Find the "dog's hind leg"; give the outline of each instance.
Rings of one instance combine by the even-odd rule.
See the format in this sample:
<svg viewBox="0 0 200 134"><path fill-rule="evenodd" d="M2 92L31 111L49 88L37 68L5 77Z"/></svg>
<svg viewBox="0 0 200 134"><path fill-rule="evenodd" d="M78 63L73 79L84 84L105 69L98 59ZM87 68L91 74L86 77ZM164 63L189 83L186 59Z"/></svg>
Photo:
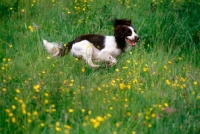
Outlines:
<svg viewBox="0 0 200 134"><path fill-rule="evenodd" d="M83 40L83 41L78 42L74 44L73 44L72 48L70 52L73 56L77 57L81 57L82 58L87 62L89 66L94 67L100 67L100 65L95 65L92 60L93 52L93 44L92 44L88 41L87 40Z"/></svg>
<svg viewBox="0 0 200 134"><path fill-rule="evenodd" d="M92 67L100 67L100 65L95 65L92 60L92 56L93 52L92 44L89 44L86 49L86 53L84 57L84 58L88 64Z"/></svg>

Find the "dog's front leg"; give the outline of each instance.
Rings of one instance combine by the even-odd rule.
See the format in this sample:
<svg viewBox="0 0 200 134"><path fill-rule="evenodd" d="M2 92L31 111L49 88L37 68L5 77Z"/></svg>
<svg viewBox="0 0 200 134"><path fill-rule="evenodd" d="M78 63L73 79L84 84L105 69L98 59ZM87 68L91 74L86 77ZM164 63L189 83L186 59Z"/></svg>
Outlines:
<svg viewBox="0 0 200 134"><path fill-rule="evenodd" d="M107 68L108 67L115 65L117 62L117 60L111 55L110 55L106 52L100 52L97 59L98 59L99 62L105 62Z"/></svg>
<svg viewBox="0 0 200 134"><path fill-rule="evenodd" d="M106 57L109 59L105 60L105 63L106 67L110 67L116 64L117 62L117 61L113 56L109 55Z"/></svg>

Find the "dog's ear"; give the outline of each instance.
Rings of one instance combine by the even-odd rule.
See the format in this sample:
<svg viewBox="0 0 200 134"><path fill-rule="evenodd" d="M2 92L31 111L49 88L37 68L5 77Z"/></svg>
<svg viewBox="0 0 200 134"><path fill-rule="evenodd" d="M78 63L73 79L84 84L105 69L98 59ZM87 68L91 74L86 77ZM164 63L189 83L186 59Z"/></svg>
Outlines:
<svg viewBox="0 0 200 134"><path fill-rule="evenodd" d="M127 27L122 25L118 25L116 26L114 31L116 32L113 34L117 37L122 38L125 36L127 29Z"/></svg>
<svg viewBox="0 0 200 134"><path fill-rule="evenodd" d="M126 27L124 26L122 26L121 28L121 32L124 36L125 30L126 32Z"/></svg>
<svg viewBox="0 0 200 134"><path fill-rule="evenodd" d="M131 19L127 21L129 22L128 23L131 25L132 25Z"/></svg>

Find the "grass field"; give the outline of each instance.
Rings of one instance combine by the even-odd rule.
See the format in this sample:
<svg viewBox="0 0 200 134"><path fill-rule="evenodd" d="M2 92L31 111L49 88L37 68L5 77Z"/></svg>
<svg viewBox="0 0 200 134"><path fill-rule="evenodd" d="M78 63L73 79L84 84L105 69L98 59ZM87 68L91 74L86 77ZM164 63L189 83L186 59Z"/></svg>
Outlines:
<svg viewBox="0 0 200 134"><path fill-rule="evenodd" d="M200 2L193 0L166 0L161 1L155 0L151 1L131 0L33 0L14 0L2 0L0 4L0 79L0 134L55 134L59 133L64 134L167 134L200 134L200 16ZM96 33L106 35L113 35L112 21L116 18L124 18L131 19L134 26L141 39L139 43L127 53L123 53L118 59L118 63L114 66L109 68L95 69L91 68L83 61L75 58L69 55L61 58L50 58L42 43L42 39L46 39L50 41L57 41L65 43L74 39L77 35L89 33Z"/></svg>

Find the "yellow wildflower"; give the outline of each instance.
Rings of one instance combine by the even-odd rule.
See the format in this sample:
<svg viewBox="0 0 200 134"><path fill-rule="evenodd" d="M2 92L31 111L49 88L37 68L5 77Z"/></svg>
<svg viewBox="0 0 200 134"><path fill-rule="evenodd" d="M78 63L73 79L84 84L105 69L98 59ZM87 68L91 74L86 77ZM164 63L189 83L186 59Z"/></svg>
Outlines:
<svg viewBox="0 0 200 134"><path fill-rule="evenodd" d="M5 67L2 66L1 69L4 70L5 70Z"/></svg>
<svg viewBox="0 0 200 134"><path fill-rule="evenodd" d="M20 90L18 89L14 90L17 92L15 93L20 93Z"/></svg>
<svg viewBox="0 0 200 134"><path fill-rule="evenodd" d="M10 110L9 109L5 109L6 112L9 113L10 113Z"/></svg>
<svg viewBox="0 0 200 134"><path fill-rule="evenodd" d="M137 114L139 118L141 116L143 115L140 113Z"/></svg>
<svg viewBox="0 0 200 134"><path fill-rule="evenodd" d="M26 113L28 114L26 115L31 116L31 113L29 112Z"/></svg>
<svg viewBox="0 0 200 134"><path fill-rule="evenodd" d="M116 72L119 72L119 69L115 69Z"/></svg>
<svg viewBox="0 0 200 134"><path fill-rule="evenodd" d="M91 114L91 111L89 109L88 114Z"/></svg>
<svg viewBox="0 0 200 134"><path fill-rule="evenodd" d="M131 134L136 134L135 130L134 132L133 130Z"/></svg>
<svg viewBox="0 0 200 134"><path fill-rule="evenodd" d="M149 123L148 126L150 129L152 126L152 124Z"/></svg>
<svg viewBox="0 0 200 134"><path fill-rule="evenodd" d="M4 87L1 89L5 92L6 92L6 88Z"/></svg>
<svg viewBox="0 0 200 134"><path fill-rule="evenodd" d="M51 109L52 112L56 112L56 109Z"/></svg>
<svg viewBox="0 0 200 134"><path fill-rule="evenodd" d="M100 116L97 116L96 119L97 121L101 122L105 121L103 120L105 119Z"/></svg>
<svg viewBox="0 0 200 134"><path fill-rule="evenodd" d="M11 106L13 110L17 108L15 107L17 106L13 105Z"/></svg>
<svg viewBox="0 0 200 134"><path fill-rule="evenodd" d="M127 112L127 116L131 116L131 112Z"/></svg>
<svg viewBox="0 0 200 134"><path fill-rule="evenodd" d="M169 85L171 84L169 80L166 80L166 84Z"/></svg>
<svg viewBox="0 0 200 134"><path fill-rule="evenodd" d="M168 103L164 103L164 106L167 107L168 107Z"/></svg>
<svg viewBox="0 0 200 134"><path fill-rule="evenodd" d="M96 121L96 119L92 118L90 120L91 123L95 123Z"/></svg>
<svg viewBox="0 0 200 134"><path fill-rule="evenodd" d="M179 60L182 60L182 57L178 57Z"/></svg>
<svg viewBox="0 0 200 134"><path fill-rule="evenodd" d="M145 66L143 69L144 72L147 72L148 70L147 66L146 68Z"/></svg>
<svg viewBox="0 0 200 134"><path fill-rule="evenodd" d="M196 87L197 83L195 80L193 83Z"/></svg>
<svg viewBox="0 0 200 134"><path fill-rule="evenodd" d="M40 85L38 84L33 87L36 92L39 92Z"/></svg>
<svg viewBox="0 0 200 134"><path fill-rule="evenodd" d="M40 123L40 126L43 127L46 125L44 123Z"/></svg>
<svg viewBox="0 0 200 134"><path fill-rule="evenodd" d="M73 109L69 109L69 113L73 113L75 111Z"/></svg>
<svg viewBox="0 0 200 134"><path fill-rule="evenodd" d="M65 128L69 130L71 129L71 126L67 125L64 125L64 129Z"/></svg>
<svg viewBox="0 0 200 134"><path fill-rule="evenodd" d="M50 95L47 93L43 94L47 97Z"/></svg>
<svg viewBox="0 0 200 134"><path fill-rule="evenodd" d="M11 117L13 116L13 113L11 113L7 114Z"/></svg>
<svg viewBox="0 0 200 134"><path fill-rule="evenodd" d="M30 123L33 121L30 119L27 120L29 124Z"/></svg>
<svg viewBox="0 0 200 134"><path fill-rule="evenodd" d="M38 116L38 112L36 111L34 111L33 114L34 116Z"/></svg>
<svg viewBox="0 0 200 134"><path fill-rule="evenodd" d="M15 117L12 117L11 121L13 122L11 123L16 123L16 121Z"/></svg>
<svg viewBox="0 0 200 134"><path fill-rule="evenodd" d="M61 128L60 127L56 127L56 131L60 132L61 130Z"/></svg>
<svg viewBox="0 0 200 134"><path fill-rule="evenodd" d="M114 125L117 127L121 126L120 125L120 123L118 122Z"/></svg>
<svg viewBox="0 0 200 134"><path fill-rule="evenodd" d="M60 122L56 122L56 125L57 127L60 126Z"/></svg>
<svg viewBox="0 0 200 134"><path fill-rule="evenodd" d="M172 64L172 62L170 61L168 61L168 64Z"/></svg>
<svg viewBox="0 0 200 134"><path fill-rule="evenodd" d="M85 72L85 68L82 68L81 71L83 74Z"/></svg>
<svg viewBox="0 0 200 134"><path fill-rule="evenodd" d="M153 119L156 115L154 113L151 114L151 115Z"/></svg>
<svg viewBox="0 0 200 134"><path fill-rule="evenodd" d="M146 115L145 118L147 120L149 120L149 116Z"/></svg>
<svg viewBox="0 0 200 134"><path fill-rule="evenodd" d="M95 129L96 128L100 126L100 122L97 121L93 123Z"/></svg>
<svg viewBox="0 0 200 134"><path fill-rule="evenodd" d="M49 100L45 99L44 102L46 104L50 103L49 102Z"/></svg>
<svg viewBox="0 0 200 134"><path fill-rule="evenodd" d="M124 83L120 83L119 85L120 89L124 89L126 87Z"/></svg>
<svg viewBox="0 0 200 134"><path fill-rule="evenodd" d="M40 88L40 84L39 86L38 84L34 86L34 89L39 89Z"/></svg>
<svg viewBox="0 0 200 134"><path fill-rule="evenodd" d="M124 69L125 69L129 68L126 66L121 67Z"/></svg>
<svg viewBox="0 0 200 134"><path fill-rule="evenodd" d="M32 26L28 26L29 29L32 33L34 30Z"/></svg>
<svg viewBox="0 0 200 134"><path fill-rule="evenodd" d="M82 111L84 114L85 110L86 109L81 109L81 113Z"/></svg>

